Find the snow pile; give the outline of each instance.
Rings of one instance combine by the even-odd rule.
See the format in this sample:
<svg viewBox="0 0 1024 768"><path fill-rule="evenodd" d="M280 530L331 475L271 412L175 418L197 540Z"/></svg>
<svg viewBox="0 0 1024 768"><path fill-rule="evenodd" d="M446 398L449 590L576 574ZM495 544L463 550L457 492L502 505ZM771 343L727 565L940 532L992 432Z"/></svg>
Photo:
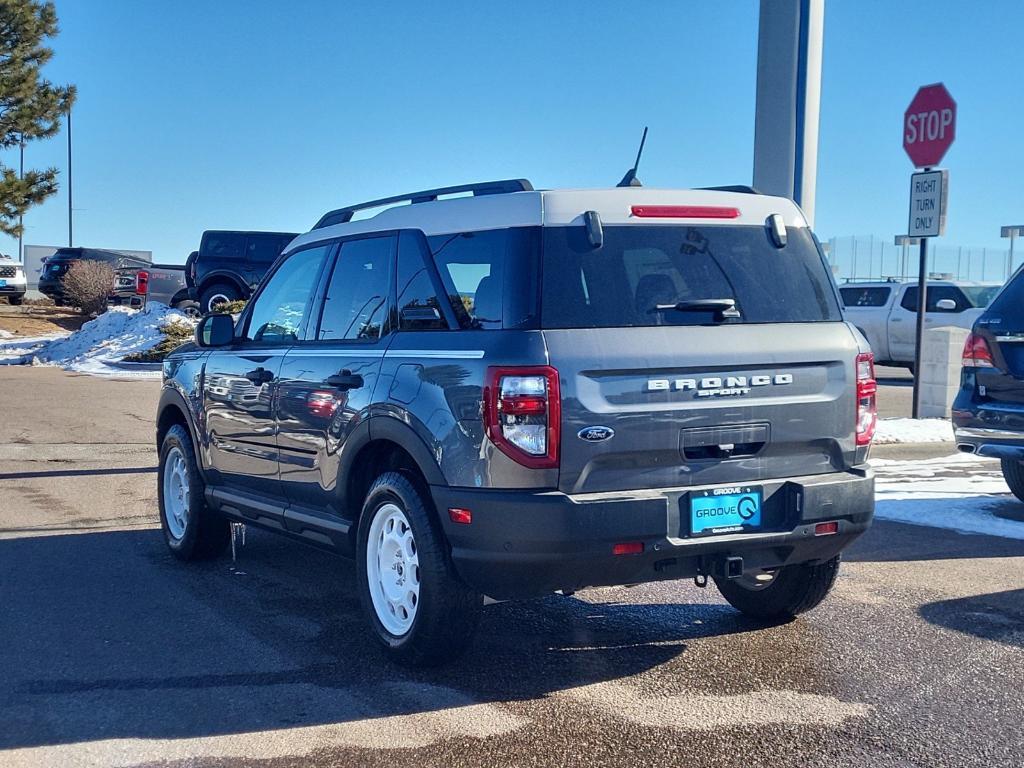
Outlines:
<svg viewBox="0 0 1024 768"><path fill-rule="evenodd" d="M904 443L922 443L953 442L953 429L950 421L936 418L929 419L891 418L892 419L879 419L874 439L876 445Z"/></svg>
<svg viewBox="0 0 1024 768"><path fill-rule="evenodd" d="M115 307L83 325L79 331L62 337L22 339L17 342L0 341L0 359L9 363L30 363L34 365L56 365L66 370L99 375L126 375L126 371L109 365L121 361L126 355L150 349L164 338L159 327L169 323L184 323L191 327L195 323L183 314L154 301L141 310ZM159 371L138 371L130 374L159 377Z"/></svg>
<svg viewBox="0 0 1024 768"><path fill-rule="evenodd" d="M1018 508L1022 503L1009 493L997 460L988 459L969 454L956 454L951 456L914 461L876 459L871 462L876 471L876 517L905 523L943 528L960 532L992 535L1024 540L1024 523L997 517L995 512L1008 507Z"/></svg>
<svg viewBox="0 0 1024 768"><path fill-rule="evenodd" d="M0 339L6 339L13 338L14 334L8 331L0 329Z"/></svg>

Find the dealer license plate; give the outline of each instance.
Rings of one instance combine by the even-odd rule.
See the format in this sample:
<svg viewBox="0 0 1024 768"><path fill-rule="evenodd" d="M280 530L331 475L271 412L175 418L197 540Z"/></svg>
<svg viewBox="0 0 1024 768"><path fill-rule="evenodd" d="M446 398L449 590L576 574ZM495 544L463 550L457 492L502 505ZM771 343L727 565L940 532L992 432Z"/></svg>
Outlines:
<svg viewBox="0 0 1024 768"><path fill-rule="evenodd" d="M731 533L750 532L760 530L762 523L762 488L754 486L727 487L690 492L690 532L692 536L701 536Z"/></svg>

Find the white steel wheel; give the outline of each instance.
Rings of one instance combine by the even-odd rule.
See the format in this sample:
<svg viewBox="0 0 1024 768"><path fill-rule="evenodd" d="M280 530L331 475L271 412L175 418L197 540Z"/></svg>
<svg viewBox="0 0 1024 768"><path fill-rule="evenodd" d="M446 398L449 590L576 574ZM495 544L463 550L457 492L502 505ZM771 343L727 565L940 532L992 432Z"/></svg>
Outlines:
<svg viewBox="0 0 1024 768"><path fill-rule="evenodd" d="M184 537L188 525L190 498L190 486L188 468L185 457L180 448L175 446L168 450L164 460L163 485L163 514L171 536L178 541Z"/></svg>
<svg viewBox="0 0 1024 768"><path fill-rule="evenodd" d="M420 599L420 572L417 546L410 523L402 509L391 501L379 506L374 513L367 539L365 566L369 593L376 617L387 632L396 637L402 637L410 631L416 616Z"/></svg>

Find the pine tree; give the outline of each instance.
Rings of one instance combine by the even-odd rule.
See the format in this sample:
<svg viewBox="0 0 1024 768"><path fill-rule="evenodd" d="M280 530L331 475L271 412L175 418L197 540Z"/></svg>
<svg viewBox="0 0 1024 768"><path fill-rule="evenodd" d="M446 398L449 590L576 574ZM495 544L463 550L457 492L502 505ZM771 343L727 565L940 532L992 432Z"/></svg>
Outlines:
<svg viewBox="0 0 1024 768"><path fill-rule="evenodd" d="M53 51L44 45L44 41L55 36L58 30L56 13L53 3L34 0L0 0L0 149L8 150L28 141L51 137L59 131L62 118L72 106L75 98L75 86L56 86L42 77L40 69L52 58ZM27 170L20 180L17 170L0 164L0 231L15 237L19 235L19 218L29 208L57 192L57 169Z"/></svg>

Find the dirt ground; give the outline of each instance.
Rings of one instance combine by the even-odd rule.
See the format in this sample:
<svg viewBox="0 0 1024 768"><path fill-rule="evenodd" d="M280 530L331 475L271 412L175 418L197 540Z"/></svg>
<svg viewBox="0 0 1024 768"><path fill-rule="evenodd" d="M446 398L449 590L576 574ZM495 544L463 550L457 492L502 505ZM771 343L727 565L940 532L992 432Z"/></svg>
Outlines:
<svg viewBox="0 0 1024 768"><path fill-rule="evenodd" d="M0 304L0 329L24 337L45 335L78 330L89 318L81 314L75 309L50 305L33 305L11 306L4 302Z"/></svg>

